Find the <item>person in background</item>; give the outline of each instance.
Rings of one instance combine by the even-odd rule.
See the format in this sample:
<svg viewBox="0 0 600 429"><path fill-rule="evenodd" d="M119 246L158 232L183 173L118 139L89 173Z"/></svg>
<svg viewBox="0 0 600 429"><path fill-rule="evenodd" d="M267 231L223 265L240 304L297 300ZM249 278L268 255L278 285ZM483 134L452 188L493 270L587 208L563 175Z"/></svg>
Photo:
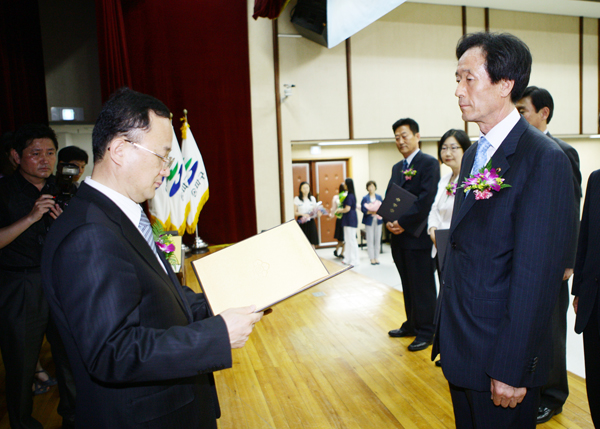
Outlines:
<svg viewBox="0 0 600 429"><path fill-rule="evenodd" d="M10 154L18 168L12 175L0 179L0 274L2 281L0 292L0 347L6 374L5 385L7 408L11 428L42 428L41 424L32 416L34 379L42 342L45 334L50 344L59 384L60 400L57 411L63 417L63 427L74 427L75 391L68 359L61 339L50 315L49 307L43 291L40 270L43 248L46 244L47 233L54 220L61 216L62 210L54 201L55 186L52 174L56 161L57 140L54 131L45 124L28 124L16 131Z"/></svg>
<svg viewBox="0 0 600 429"><path fill-rule="evenodd" d="M345 184L348 192L346 197L344 200L342 209L337 209L335 213L342 213L342 224L344 233L345 247L345 252L346 256L343 260L343 264L357 266L359 263L359 251L356 236L356 232L358 225L358 220L356 210L357 203L353 181L351 178L345 178Z"/></svg>
<svg viewBox="0 0 600 429"><path fill-rule="evenodd" d="M342 213L335 213L338 208L343 208L343 202L347 194L346 187L344 182L342 182L339 187L338 194L334 195L332 199L330 218L335 216L336 220L335 226L334 237L337 241L336 247L334 251L334 256L338 258L343 258L344 248L344 242L343 227L341 221L342 217ZM338 251L341 249L341 252Z"/></svg>
<svg viewBox="0 0 600 429"><path fill-rule="evenodd" d="M470 139L464 131L456 129L449 129L442 137L438 143L438 159L444 164L451 168L451 172L442 177L438 185L437 193L428 218L428 232L434 245L432 249L432 257L436 257L437 251L435 236L435 230L440 229L448 229L450 225L457 186L462 158L464 153L471 145Z"/></svg>
<svg viewBox="0 0 600 429"><path fill-rule="evenodd" d="M317 207L317 203L315 197L311 194L308 182L301 182L299 189L299 195L294 198L294 214L300 226L313 248L319 244L319 240L316 225L314 218ZM321 212L317 212L319 217Z"/></svg>
<svg viewBox="0 0 600 429"><path fill-rule="evenodd" d="M559 297L552 316L551 331L551 339L553 343L553 361L548 381L542 388L537 420L538 424L548 422L553 416L562 412L562 408L569 394L566 361L567 313L569 305L569 292L568 279L572 276L577 246L577 234L582 192L581 187L582 179L579 164L579 156L576 150L565 142L551 135L547 127L553 115L554 103L551 94L545 89L530 85L525 91L522 97L516 104L517 109L529 123L544 133L557 144L569 159L573 173L571 179L574 191L573 207L577 215L569 253L564 263L565 269Z"/></svg>
<svg viewBox="0 0 600 429"><path fill-rule="evenodd" d="M408 347L408 351L415 352L428 348L433 342L436 299L435 269L431 255L432 244L425 227L420 231L421 226L426 222L433 203L440 178L439 162L433 157L420 151L420 135L418 122L410 118L404 118L395 122L392 126L398 150L404 159L393 166L386 193L396 184L417 197L409 210L396 221L386 223L386 228L392 233L391 248L393 259L401 279L404 301L406 320L399 328L388 331L389 337L416 337Z"/></svg>
<svg viewBox="0 0 600 429"><path fill-rule="evenodd" d="M58 151L57 176L65 164L73 164L79 168L79 174L73 176L72 180L74 185L79 186L78 182L82 175L88 162L88 156L87 152L80 148L76 146L67 146Z"/></svg>
<svg viewBox="0 0 600 429"><path fill-rule="evenodd" d="M368 254L372 265L378 265L379 263L377 256L379 255L381 246L382 226L383 222L381 217L376 214L377 208L381 205L382 197L375 193L377 187L375 181L368 181L366 187L369 193L363 197L361 203L361 210L364 214L362 222L365 226Z"/></svg>
<svg viewBox="0 0 600 429"><path fill-rule="evenodd" d="M587 395L592 419L595 428L600 428L600 313L599 309L600 301L599 281L600 277L600 170L596 170L589 176L580 228L572 289L572 294L574 295L573 306L576 315L575 332L579 334L583 332L584 353L585 361L585 376Z"/></svg>

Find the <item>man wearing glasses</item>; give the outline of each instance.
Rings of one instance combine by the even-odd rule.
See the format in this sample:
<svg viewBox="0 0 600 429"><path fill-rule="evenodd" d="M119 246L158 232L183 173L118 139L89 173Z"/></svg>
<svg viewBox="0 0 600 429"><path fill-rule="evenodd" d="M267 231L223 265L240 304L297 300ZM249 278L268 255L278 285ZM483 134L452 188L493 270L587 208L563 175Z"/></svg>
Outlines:
<svg viewBox="0 0 600 429"><path fill-rule="evenodd" d="M254 307L230 309L212 318L203 295L181 286L166 260L154 243L149 222L140 205L152 197L169 171L172 134L169 111L163 103L152 97L124 88L113 95L103 108L93 131L94 169L91 178L87 178L65 212L49 233L43 259L42 273L45 292L67 350L79 393L76 406L76 421L87 428L151 428L178 427L215 428L220 412L212 372L232 366L231 349L242 347L263 313L253 313Z"/></svg>

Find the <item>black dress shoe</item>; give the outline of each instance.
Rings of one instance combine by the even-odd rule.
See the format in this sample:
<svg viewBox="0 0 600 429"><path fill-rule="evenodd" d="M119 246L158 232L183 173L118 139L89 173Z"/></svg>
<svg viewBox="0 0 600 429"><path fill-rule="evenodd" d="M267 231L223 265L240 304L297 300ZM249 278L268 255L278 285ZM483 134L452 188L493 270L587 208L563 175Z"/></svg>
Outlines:
<svg viewBox="0 0 600 429"><path fill-rule="evenodd" d="M552 419L552 417L561 413L562 411L562 407L559 407L554 409L546 407L540 406L538 409L538 414L536 422L537 424L541 424L547 422Z"/></svg>
<svg viewBox="0 0 600 429"><path fill-rule="evenodd" d="M414 336L417 334L404 328L400 328L398 329L390 330L387 334L391 337L401 337Z"/></svg>
<svg viewBox="0 0 600 429"><path fill-rule="evenodd" d="M427 348L431 345L433 341L432 340L428 341L416 340L416 339L408 346L408 350L412 352L417 351L423 350Z"/></svg>
<svg viewBox="0 0 600 429"><path fill-rule="evenodd" d="M439 361L435 361L435 366L440 367L442 366L441 360L437 360Z"/></svg>

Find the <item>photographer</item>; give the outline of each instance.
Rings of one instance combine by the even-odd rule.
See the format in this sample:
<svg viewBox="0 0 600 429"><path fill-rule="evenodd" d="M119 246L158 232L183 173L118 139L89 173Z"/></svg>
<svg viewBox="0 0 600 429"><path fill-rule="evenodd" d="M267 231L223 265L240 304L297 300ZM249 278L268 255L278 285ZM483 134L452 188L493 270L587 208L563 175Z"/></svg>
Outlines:
<svg viewBox="0 0 600 429"><path fill-rule="evenodd" d="M83 173L88 161L88 154L80 148L75 146L68 146L58 151L58 162L56 176L56 182L57 190L55 202L63 209L67 206L70 200L75 194L78 188L78 181Z"/></svg>
<svg viewBox="0 0 600 429"><path fill-rule="evenodd" d="M63 417L63 427L73 426L74 416L74 385L62 343L49 316L49 307L42 291L40 270L42 249L46 235L53 221L63 212L55 201L56 188L52 174L56 160L57 141L54 131L44 124L25 125L15 133L11 154L17 165L17 170L10 176L0 179L0 274L3 280L0 290L0 348L6 372L5 386L7 407L11 427L39 427L39 423L32 416L32 386L37 361L45 332L51 345L57 374L61 399L58 410Z"/></svg>

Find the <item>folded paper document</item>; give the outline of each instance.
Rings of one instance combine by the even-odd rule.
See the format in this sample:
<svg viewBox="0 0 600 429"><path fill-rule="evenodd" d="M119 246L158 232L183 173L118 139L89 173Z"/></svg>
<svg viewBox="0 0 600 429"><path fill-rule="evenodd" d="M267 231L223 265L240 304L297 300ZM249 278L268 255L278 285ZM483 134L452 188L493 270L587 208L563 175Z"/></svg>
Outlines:
<svg viewBox="0 0 600 429"><path fill-rule="evenodd" d="M229 308L242 307L254 304L258 311L262 311L286 299L352 268L352 266L345 267L333 273L329 273L296 222L290 221L192 262L192 266L213 313L216 315Z"/></svg>

